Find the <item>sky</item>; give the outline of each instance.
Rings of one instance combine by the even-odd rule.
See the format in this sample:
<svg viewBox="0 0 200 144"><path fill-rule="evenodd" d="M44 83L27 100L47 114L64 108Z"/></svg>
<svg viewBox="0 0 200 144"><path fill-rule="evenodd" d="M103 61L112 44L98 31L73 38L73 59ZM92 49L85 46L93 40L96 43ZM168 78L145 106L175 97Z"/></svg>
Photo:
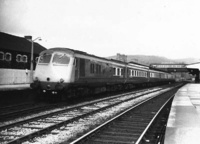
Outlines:
<svg viewBox="0 0 200 144"><path fill-rule="evenodd" d="M173 59L184 58L200 58L200 0L0 0L0 31L22 37L26 35L30 35L34 38L41 37L43 41L35 41L48 48L57 47L65 47L83 51L102 57L112 56L118 53L128 55L149 55L162 56Z"/></svg>

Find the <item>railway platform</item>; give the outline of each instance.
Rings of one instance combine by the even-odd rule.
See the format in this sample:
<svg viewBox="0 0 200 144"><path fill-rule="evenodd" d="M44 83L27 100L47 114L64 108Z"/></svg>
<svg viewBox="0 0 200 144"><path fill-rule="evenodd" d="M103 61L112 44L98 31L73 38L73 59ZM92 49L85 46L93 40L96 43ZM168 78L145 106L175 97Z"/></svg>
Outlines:
<svg viewBox="0 0 200 144"><path fill-rule="evenodd" d="M179 89L175 95L174 100L173 100L170 112L166 129L164 144L199 144L200 142L200 84L186 84L186 85Z"/></svg>
<svg viewBox="0 0 200 144"><path fill-rule="evenodd" d="M17 90L21 90L30 89L30 84L15 84L11 85L0 85L0 91L8 91Z"/></svg>

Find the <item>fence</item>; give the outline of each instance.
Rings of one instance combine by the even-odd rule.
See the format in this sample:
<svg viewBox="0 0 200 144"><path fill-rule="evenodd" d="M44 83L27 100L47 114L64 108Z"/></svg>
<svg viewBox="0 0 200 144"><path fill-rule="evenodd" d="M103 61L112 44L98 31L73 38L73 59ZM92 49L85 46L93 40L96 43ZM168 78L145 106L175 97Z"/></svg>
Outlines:
<svg viewBox="0 0 200 144"><path fill-rule="evenodd" d="M14 69L0 69L0 85L18 84L27 84L31 82L30 77L30 70L26 70Z"/></svg>

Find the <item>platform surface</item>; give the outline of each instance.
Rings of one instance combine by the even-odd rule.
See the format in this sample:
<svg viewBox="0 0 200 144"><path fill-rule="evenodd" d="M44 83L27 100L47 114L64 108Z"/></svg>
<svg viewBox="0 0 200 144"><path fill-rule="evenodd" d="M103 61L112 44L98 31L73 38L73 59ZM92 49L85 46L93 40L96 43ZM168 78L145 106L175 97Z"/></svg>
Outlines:
<svg viewBox="0 0 200 144"><path fill-rule="evenodd" d="M179 89L175 95L170 112L165 135L165 139L164 144L200 144L200 84L188 84Z"/></svg>
<svg viewBox="0 0 200 144"><path fill-rule="evenodd" d="M30 89L30 84L16 84L14 85L0 85L0 91L5 91L18 90Z"/></svg>

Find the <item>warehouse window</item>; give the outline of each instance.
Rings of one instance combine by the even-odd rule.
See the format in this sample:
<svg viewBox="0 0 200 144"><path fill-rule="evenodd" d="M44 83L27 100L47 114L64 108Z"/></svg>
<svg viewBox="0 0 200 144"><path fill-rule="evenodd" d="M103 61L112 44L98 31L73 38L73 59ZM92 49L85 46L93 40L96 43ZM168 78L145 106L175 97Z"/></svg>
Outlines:
<svg viewBox="0 0 200 144"><path fill-rule="evenodd" d="M12 59L11 55L12 57L11 53L6 53L5 56L5 60L7 61L11 61Z"/></svg>
<svg viewBox="0 0 200 144"><path fill-rule="evenodd" d="M4 60L4 52L0 51L0 60Z"/></svg>
<svg viewBox="0 0 200 144"><path fill-rule="evenodd" d="M22 62L27 63L27 57L28 56L24 55L22 57Z"/></svg>
<svg viewBox="0 0 200 144"><path fill-rule="evenodd" d="M21 62L21 59L22 55L21 54L17 54L16 59L17 62Z"/></svg>

